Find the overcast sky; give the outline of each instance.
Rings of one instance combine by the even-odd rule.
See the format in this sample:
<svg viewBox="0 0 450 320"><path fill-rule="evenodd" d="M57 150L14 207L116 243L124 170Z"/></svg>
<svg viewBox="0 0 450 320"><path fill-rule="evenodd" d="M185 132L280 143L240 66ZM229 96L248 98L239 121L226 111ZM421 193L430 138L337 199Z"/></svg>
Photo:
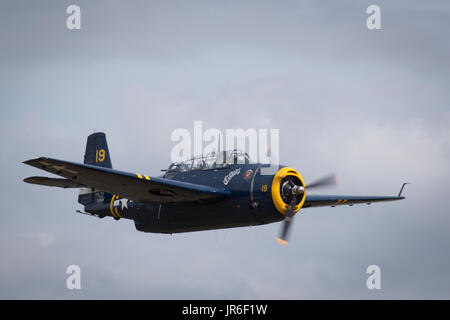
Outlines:
<svg viewBox="0 0 450 320"><path fill-rule="evenodd" d="M2 168L0 242L0 299L93 299L188 299L195 298L280 299L343 298L373 299L450 298L450 214L448 208L448 182L450 178L450 3L446 1L109 1L33 1L3 0L0 4L0 164ZM297 169L307 182L334 171L340 179L338 187L323 189L323 193L362 195L396 195L404 181L413 182L405 190L406 200L400 202L302 210L297 214L289 246L280 246L275 240L281 224L256 227L169 235L139 233L130 220L99 219L78 214L77 191L34 186L21 182L26 176L49 175L21 162L41 155L82 162L87 135L95 131L106 132L114 168L156 175L170 163L171 132L179 127L193 130L194 119L203 121L203 128L280 128L280 161ZM66 290L66 267L73 264L82 267L81 290ZM381 6L381 30L366 29L366 8L373 3ZM81 30L66 29L66 8L72 3L81 7ZM381 267L381 290L366 289L366 268L373 264Z"/></svg>

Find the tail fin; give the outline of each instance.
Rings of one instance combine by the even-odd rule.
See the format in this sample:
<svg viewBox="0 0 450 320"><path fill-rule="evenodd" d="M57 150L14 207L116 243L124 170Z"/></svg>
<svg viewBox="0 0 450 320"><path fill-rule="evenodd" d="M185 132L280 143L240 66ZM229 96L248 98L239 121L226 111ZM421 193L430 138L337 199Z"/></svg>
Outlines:
<svg viewBox="0 0 450 320"><path fill-rule="evenodd" d="M88 136L84 158L84 164L88 164L102 167L107 168L112 168L111 160L107 143L105 134L101 132L97 132L99 133L94 133ZM109 201L112 197L112 195L108 193L94 190L90 188L81 188L80 193L78 198L78 202L86 206L86 205L94 203L104 203Z"/></svg>
<svg viewBox="0 0 450 320"><path fill-rule="evenodd" d="M88 164L108 168L112 168L111 160L107 143L105 134L101 132L97 132L99 133L94 133L88 136L84 158L84 164Z"/></svg>

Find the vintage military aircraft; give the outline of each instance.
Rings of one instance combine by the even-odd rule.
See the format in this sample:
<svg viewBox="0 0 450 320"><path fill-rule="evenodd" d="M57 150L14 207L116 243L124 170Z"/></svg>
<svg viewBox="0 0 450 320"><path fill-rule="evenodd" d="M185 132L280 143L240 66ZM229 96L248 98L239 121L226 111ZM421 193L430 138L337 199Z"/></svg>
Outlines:
<svg viewBox="0 0 450 320"><path fill-rule="evenodd" d="M134 220L136 229L143 232L164 233L174 233L259 225L285 220L280 235L277 239L281 244L287 244L288 233L294 215L302 208L329 206L348 205L399 200L404 199L401 194L406 183L402 185L398 196L362 196L310 195L307 190L336 183L333 175L307 185L298 171L286 166L279 166L273 175L260 174L265 165L251 162L247 154L237 150L217 152L178 163L172 163L161 177L151 177L142 173L132 173L113 170L105 134L99 132L88 136L84 160L84 164L43 157L26 161L24 163L64 178L30 177L23 180L28 183L65 188L80 188L78 202L84 206L84 212L78 212L100 217L110 216L117 220L121 218Z"/></svg>

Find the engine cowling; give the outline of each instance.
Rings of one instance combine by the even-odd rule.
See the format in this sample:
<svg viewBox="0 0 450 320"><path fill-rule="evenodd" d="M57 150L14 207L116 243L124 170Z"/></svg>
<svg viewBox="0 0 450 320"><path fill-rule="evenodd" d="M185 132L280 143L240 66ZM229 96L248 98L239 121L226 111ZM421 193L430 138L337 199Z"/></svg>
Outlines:
<svg viewBox="0 0 450 320"><path fill-rule="evenodd" d="M288 207L292 200L292 197L296 197L295 202L295 206L293 210L294 213L298 212L303 205L305 201L306 194L305 193L305 184L303 179L299 173L295 169L288 167L283 167L275 174L272 181L271 192L273 202L277 210L282 214L286 214Z"/></svg>

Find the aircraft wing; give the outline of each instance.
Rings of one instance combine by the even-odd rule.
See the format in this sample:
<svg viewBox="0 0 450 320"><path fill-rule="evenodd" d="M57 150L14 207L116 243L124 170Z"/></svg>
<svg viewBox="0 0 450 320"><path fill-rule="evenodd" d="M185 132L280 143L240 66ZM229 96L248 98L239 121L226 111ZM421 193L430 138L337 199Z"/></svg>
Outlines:
<svg viewBox="0 0 450 320"><path fill-rule="evenodd" d="M72 187L76 185L93 188L123 197L135 201L166 203L181 202L189 202L207 200L218 199L228 196L231 192L227 189L195 184L138 174L129 173L102 167L48 158L42 157L41 158L33 159L23 162L26 164L60 176L66 179L56 179L40 177L33 177L25 179L25 182L44 185L59 186L63 187L67 185Z"/></svg>
<svg viewBox="0 0 450 320"><path fill-rule="evenodd" d="M370 204L376 202L383 202L401 200L405 198L401 196L401 192L398 196L355 196L333 195L310 195L306 194L305 202L302 208L315 207L330 206L332 207L342 205L348 205L359 204L363 203Z"/></svg>

